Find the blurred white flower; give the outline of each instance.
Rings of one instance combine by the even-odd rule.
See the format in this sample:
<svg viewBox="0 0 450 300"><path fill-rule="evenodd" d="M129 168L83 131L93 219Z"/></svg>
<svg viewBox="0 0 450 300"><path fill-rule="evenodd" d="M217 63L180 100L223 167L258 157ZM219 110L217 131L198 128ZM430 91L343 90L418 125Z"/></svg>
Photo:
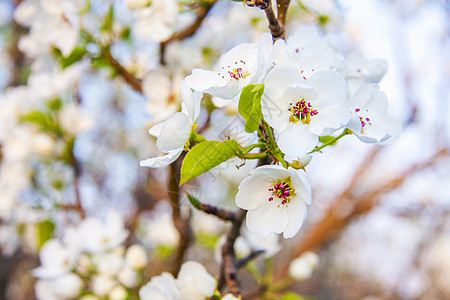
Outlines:
<svg viewBox="0 0 450 300"><path fill-rule="evenodd" d="M311 203L311 188L304 174L300 171L292 168L286 169L281 166L275 165L267 165L259 167L252 171L250 176L243 180L239 187L239 191L236 197L236 205L241 208L247 210L246 223L248 229L259 236L264 239L268 238L272 232L277 233L283 233L284 238L291 238L295 236L301 227L306 217L307 210L306 205Z"/></svg>
<svg viewBox="0 0 450 300"><path fill-rule="evenodd" d="M70 104L64 106L61 111L59 116L61 124L64 130L71 133L75 135L89 130L93 127L94 123L94 119L90 114L82 110L78 105Z"/></svg>
<svg viewBox="0 0 450 300"><path fill-rule="evenodd" d="M241 300L241 298L238 298L231 294L227 294L221 298L223 299L221 300Z"/></svg>
<svg viewBox="0 0 450 300"><path fill-rule="evenodd" d="M126 2L129 8L132 10L143 8L149 5L150 4L150 0L126 0Z"/></svg>
<svg viewBox="0 0 450 300"><path fill-rule="evenodd" d="M217 284L216 280L209 274L203 265L197 262L193 261L186 261L181 267L177 280L177 284L180 290L181 294L183 300L203 300L207 297L211 297L213 295L216 288Z"/></svg>
<svg viewBox="0 0 450 300"><path fill-rule="evenodd" d="M317 267L319 262L319 258L316 253L309 251L305 251L307 252L302 253L299 257L290 262L289 271L290 276L296 280L300 281L310 278L313 272Z"/></svg>
<svg viewBox="0 0 450 300"><path fill-rule="evenodd" d="M180 300L182 299L177 285L175 279L171 273L163 272L160 276L156 276L152 277L150 281L142 287L139 291L139 295L141 300Z"/></svg>
<svg viewBox="0 0 450 300"><path fill-rule="evenodd" d="M138 273L128 265L125 265L120 271L117 276L118 281L123 285L128 288L134 288L137 286L138 280Z"/></svg>
<svg viewBox="0 0 450 300"><path fill-rule="evenodd" d="M75 252L65 246L57 239L53 239L46 242L42 247L39 254L41 265L37 268L33 270L33 276L44 279L54 279L67 273L73 268L76 260Z"/></svg>
<svg viewBox="0 0 450 300"><path fill-rule="evenodd" d="M125 258L126 263L134 269L137 270L143 269L147 264L148 262L148 257L146 251L142 246L138 244L134 244L128 248L126 253Z"/></svg>
<svg viewBox="0 0 450 300"><path fill-rule="evenodd" d="M123 265L124 261L124 260L122 256L115 253L98 253L94 255L93 261L99 274L102 275L112 277L116 276L119 272Z"/></svg>
<svg viewBox="0 0 450 300"><path fill-rule="evenodd" d="M51 281L53 293L61 299L74 299L78 297L82 289L83 285L81 278L77 275L73 273L68 273Z"/></svg>
<svg viewBox="0 0 450 300"><path fill-rule="evenodd" d="M110 211L107 216L106 220L103 224L98 218L89 217L83 220L77 228L77 237L78 247L89 252L100 252L114 248L123 242L128 235L128 231L124 227L124 221L122 216L117 211Z"/></svg>
<svg viewBox="0 0 450 300"><path fill-rule="evenodd" d="M128 295L128 293L125 288L119 285L114 286L108 295L109 300L123 300L127 299Z"/></svg>
<svg viewBox="0 0 450 300"><path fill-rule="evenodd" d="M116 284L116 281L110 277L101 275L97 275L92 278L92 289L95 294L101 297L103 297L109 294L109 293Z"/></svg>

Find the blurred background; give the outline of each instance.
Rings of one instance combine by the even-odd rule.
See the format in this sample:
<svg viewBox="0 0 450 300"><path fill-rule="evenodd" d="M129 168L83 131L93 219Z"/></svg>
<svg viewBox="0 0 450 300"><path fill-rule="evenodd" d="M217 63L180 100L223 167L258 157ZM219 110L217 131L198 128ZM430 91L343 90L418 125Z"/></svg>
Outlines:
<svg viewBox="0 0 450 300"><path fill-rule="evenodd" d="M237 186L255 165L250 162L238 170L239 161L226 163L203 175L179 191L171 188L177 172L175 168L153 169L139 167L140 160L159 155L154 139L146 131L178 110L180 105L179 84L195 67L211 68L221 54L239 43L256 41L261 33L268 31L264 12L233 1L169 1L150 5L149 11L133 7L133 1L0 0L0 300L36 299L34 269L40 265L39 250L49 238L67 239L67 231L87 218L106 219L111 210L119 212L128 235L120 244L126 248L135 243L143 245L151 262L141 273L141 285L164 270L176 270L182 244L187 247L180 257L202 261L213 276L218 276L218 265L214 260L214 250L227 225L200 212L188 213L189 204L182 191L188 191L203 202L233 209ZM316 155L306 169L313 191L313 202L309 209L306 223L294 239L280 241L282 248L273 258L275 280L287 277L289 262L306 251L313 251L320 257L317 268L311 277L292 284L285 290L294 291L307 299L450 299L450 2L443 0L296 1L292 0L288 16L287 35L301 24L312 24L321 29L328 43L344 55L356 50L369 60L380 58L388 61L388 70L379 87L389 98L388 114L402 120L403 134L393 144L380 146L365 144L350 135ZM212 108L219 103L208 100L201 110L200 125L213 120L205 135L212 139L223 139L225 131L241 125L233 108ZM243 298L258 299L255 281L248 270L241 270L243 285L249 291ZM181 205L170 206L175 191ZM127 289L132 300L138 288L134 286ZM192 240L182 232L192 227ZM255 260L257 267L264 263L262 256ZM106 294L96 299L113 299Z"/></svg>

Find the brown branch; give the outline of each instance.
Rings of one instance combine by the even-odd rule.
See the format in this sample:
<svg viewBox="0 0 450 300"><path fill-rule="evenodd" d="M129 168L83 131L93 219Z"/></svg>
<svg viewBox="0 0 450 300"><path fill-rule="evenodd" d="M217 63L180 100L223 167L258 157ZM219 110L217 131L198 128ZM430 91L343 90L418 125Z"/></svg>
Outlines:
<svg viewBox="0 0 450 300"><path fill-rule="evenodd" d="M240 259L237 262L237 268L239 269L243 267L249 262L256 258L257 257L261 254L265 252L265 250L253 250L247 257Z"/></svg>
<svg viewBox="0 0 450 300"><path fill-rule="evenodd" d="M178 273L181 267L185 253L191 243L193 234L189 222L191 217L187 216L183 216L181 213L180 204L180 189L178 184L179 180L178 181L179 172L184 155L181 155L175 162L170 165L170 178L168 184L168 195L172 209L172 216L174 224L179 233L180 240L179 241L178 247L174 256L174 261L170 265L170 272L176 276Z"/></svg>
<svg viewBox="0 0 450 300"><path fill-rule="evenodd" d="M253 1L243 1L248 6L253 7L257 7L264 11L267 19L269 23L269 28L273 37L274 41L285 38L285 32L284 23L285 25L286 12L289 4L289 0L279 1L277 5L278 9L278 18L276 17L273 9L271 0L255 0ZM281 7L281 13L279 12Z"/></svg>
<svg viewBox="0 0 450 300"><path fill-rule="evenodd" d="M161 65L165 65L165 50L167 45L175 41L179 41L192 36L195 34L202 24L209 12L216 2L217 1L214 1L201 4L198 9L197 17L193 23L189 26L182 30L174 34L166 40L160 43L160 61Z"/></svg>
<svg viewBox="0 0 450 300"><path fill-rule="evenodd" d="M240 209L238 213L235 221L233 222L232 227L226 238L226 241L222 248L222 261L221 272L218 283L218 289L222 290L226 282L228 289L234 296L238 297L241 292L240 282L237 275L238 269L238 263L236 257L234 248L234 244L237 238L240 234L240 229L246 215L246 211L241 209Z"/></svg>
<svg viewBox="0 0 450 300"><path fill-rule="evenodd" d="M277 18L278 22L283 29L283 35L285 31L285 29L284 29L286 22L287 11L290 3L290 0L277 0L277 10L278 14Z"/></svg>
<svg viewBox="0 0 450 300"><path fill-rule="evenodd" d="M298 256L305 251L310 250L317 250L328 241L332 239L348 225L354 218L369 213L379 202L381 196L401 186L407 179L421 171L435 164L440 159L450 154L449 149L443 149L438 151L432 156L426 160L414 165L396 177L390 180L376 189L365 193L357 199L352 199L351 192L357 184L357 177L342 194L336 200L330 207L323 217L308 233L293 253L293 257ZM349 213L344 215L340 209L350 203L354 202ZM365 171L363 167L356 173L359 174ZM372 152L371 157L375 154ZM371 164L366 161L367 165Z"/></svg>
<svg viewBox="0 0 450 300"><path fill-rule="evenodd" d="M124 67L114 58L109 50L107 50L105 54L106 54L106 58L107 58L111 65L118 74L122 76L125 81L136 91L140 93L144 92L143 91L142 84L141 80L136 77L131 73Z"/></svg>

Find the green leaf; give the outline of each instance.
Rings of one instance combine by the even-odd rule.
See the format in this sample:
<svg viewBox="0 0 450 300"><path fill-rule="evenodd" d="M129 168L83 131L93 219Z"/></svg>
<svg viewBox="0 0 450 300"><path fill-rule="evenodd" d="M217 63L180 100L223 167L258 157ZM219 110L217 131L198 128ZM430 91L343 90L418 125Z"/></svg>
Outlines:
<svg viewBox="0 0 450 300"><path fill-rule="evenodd" d="M105 18L101 27L102 32L109 32L113 29L112 28L114 21L114 6L112 3L106 15L105 14Z"/></svg>
<svg viewBox="0 0 450 300"><path fill-rule="evenodd" d="M180 186L190 180L206 172L232 157L232 156L237 154L240 149L239 144L234 140L221 141L206 141L198 144L189 151L183 161L181 169L181 175Z"/></svg>
<svg viewBox="0 0 450 300"><path fill-rule="evenodd" d="M55 98L51 100L50 99L47 103L47 107L49 108L49 110L56 112L60 110L62 108L63 104L61 99L59 98Z"/></svg>
<svg viewBox="0 0 450 300"><path fill-rule="evenodd" d="M41 222L37 225L38 245L40 249L45 243L46 242L52 238L55 230L55 225L52 220L48 219Z"/></svg>
<svg viewBox="0 0 450 300"><path fill-rule="evenodd" d="M288 292L286 293L282 296L281 300L303 300L304 298L300 295L296 293L292 292Z"/></svg>
<svg viewBox="0 0 450 300"><path fill-rule="evenodd" d="M264 84L253 84L247 86L243 88L239 101L238 110L242 117L246 118L245 129L246 132L251 133L255 131L258 127L261 121L262 113L261 106L261 102L262 96L264 92Z"/></svg>
<svg viewBox="0 0 450 300"><path fill-rule="evenodd" d="M327 143L332 140L336 138L333 136L328 135L326 136L320 136L319 139L320 142L325 144L326 143ZM336 142L335 142L333 143L329 144L332 145L336 144Z"/></svg>
<svg viewBox="0 0 450 300"><path fill-rule="evenodd" d="M36 124L44 130L49 128L52 121L49 115L43 112L39 111L31 111L31 112L21 118L22 120L23 121Z"/></svg>

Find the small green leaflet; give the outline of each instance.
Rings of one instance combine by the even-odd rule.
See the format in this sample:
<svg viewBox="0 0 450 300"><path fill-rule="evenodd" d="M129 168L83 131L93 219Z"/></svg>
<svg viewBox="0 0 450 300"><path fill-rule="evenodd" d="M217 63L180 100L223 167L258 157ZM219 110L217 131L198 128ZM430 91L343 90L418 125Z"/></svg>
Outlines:
<svg viewBox="0 0 450 300"><path fill-rule="evenodd" d="M237 154L240 149L239 144L234 140L221 141L208 141L202 142L193 147L187 154L183 161L181 169L181 175L180 186L192 179L206 172L224 162Z"/></svg>
<svg viewBox="0 0 450 300"><path fill-rule="evenodd" d="M52 220L47 219L43 221L38 224L37 228L38 240L38 245L40 249L48 240L53 239L53 235L55 230L55 225Z"/></svg>
<svg viewBox="0 0 450 300"><path fill-rule="evenodd" d="M252 84L243 88L239 101L238 110L241 116L246 119L245 126L245 132L251 133L257 130L258 126L260 125L262 113L261 106L261 101L264 91L264 84Z"/></svg>

